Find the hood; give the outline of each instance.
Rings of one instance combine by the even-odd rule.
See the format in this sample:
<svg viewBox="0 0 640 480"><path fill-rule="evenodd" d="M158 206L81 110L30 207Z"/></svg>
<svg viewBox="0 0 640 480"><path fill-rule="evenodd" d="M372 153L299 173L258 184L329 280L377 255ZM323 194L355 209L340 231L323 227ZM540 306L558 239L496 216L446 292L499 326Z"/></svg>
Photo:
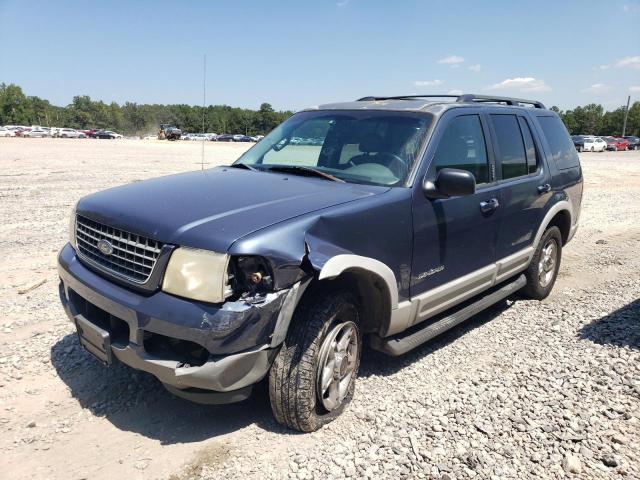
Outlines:
<svg viewBox="0 0 640 480"><path fill-rule="evenodd" d="M110 189L84 197L78 204L77 213L101 223L167 243L224 252L238 239L253 232L300 215L384 192L389 188L333 182L320 179L273 173L251 171L225 167L157 178Z"/></svg>

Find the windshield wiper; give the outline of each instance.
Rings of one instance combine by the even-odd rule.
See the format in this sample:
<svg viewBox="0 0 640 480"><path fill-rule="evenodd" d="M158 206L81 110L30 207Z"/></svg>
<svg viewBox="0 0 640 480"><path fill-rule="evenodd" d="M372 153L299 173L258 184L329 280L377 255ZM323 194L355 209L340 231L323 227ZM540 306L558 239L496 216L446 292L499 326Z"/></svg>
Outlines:
<svg viewBox="0 0 640 480"><path fill-rule="evenodd" d="M258 171L258 169L250 165L242 163L236 163L229 166L232 168L241 168L253 171Z"/></svg>
<svg viewBox="0 0 640 480"><path fill-rule="evenodd" d="M275 165L267 167L267 170L272 171L276 171L313 176L316 176L328 180L341 183L345 183L345 181L328 173L322 171L313 167L296 165Z"/></svg>

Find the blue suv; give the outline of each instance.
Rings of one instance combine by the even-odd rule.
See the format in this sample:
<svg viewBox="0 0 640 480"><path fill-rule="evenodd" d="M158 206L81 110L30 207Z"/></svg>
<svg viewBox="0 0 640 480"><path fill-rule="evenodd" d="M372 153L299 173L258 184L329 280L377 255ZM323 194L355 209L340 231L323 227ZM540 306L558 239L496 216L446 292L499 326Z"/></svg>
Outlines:
<svg viewBox="0 0 640 480"><path fill-rule="evenodd" d="M340 414L353 396L364 338L376 349L394 356L403 354L517 291L528 298L543 299L551 292L559 270L562 250L578 226L583 183L578 155L560 118L537 101L465 95L443 96L366 97L354 102L318 106L296 113L229 166L153 179L92 194L78 201L70 221L70 241L59 254L60 298L84 348L107 365L117 360L156 376L173 394L202 403L236 402L248 398L254 385L267 378L271 405L277 421L296 430L314 431Z"/></svg>

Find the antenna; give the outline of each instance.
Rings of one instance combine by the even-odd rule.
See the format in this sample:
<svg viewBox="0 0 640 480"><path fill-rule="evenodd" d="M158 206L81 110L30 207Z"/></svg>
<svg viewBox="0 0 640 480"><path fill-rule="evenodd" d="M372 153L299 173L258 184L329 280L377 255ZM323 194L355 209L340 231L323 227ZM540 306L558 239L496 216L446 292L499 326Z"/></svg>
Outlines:
<svg viewBox="0 0 640 480"><path fill-rule="evenodd" d="M205 111L206 99L206 52L203 57L203 94L202 117L202 134L206 133L205 132L205 115L206 109ZM204 144L205 140L201 140L202 145L201 168L204 171Z"/></svg>

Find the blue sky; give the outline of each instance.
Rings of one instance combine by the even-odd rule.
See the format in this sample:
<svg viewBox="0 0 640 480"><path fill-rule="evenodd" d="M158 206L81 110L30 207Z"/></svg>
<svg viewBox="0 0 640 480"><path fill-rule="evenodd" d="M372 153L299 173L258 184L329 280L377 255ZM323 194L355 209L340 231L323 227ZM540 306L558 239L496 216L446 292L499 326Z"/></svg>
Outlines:
<svg viewBox="0 0 640 480"><path fill-rule="evenodd" d="M75 94L86 94L106 102L131 100L140 103L202 103L202 55L207 53L207 103L255 108L265 100L278 109L297 109L321 103L354 99L360 96L458 92L509 95L538 99L564 109L591 102L603 103L608 110L624 104L627 95L640 100L640 0L578 1L406 1L358 0L191 2L162 1L104 2L28 1L0 0L0 82L20 84L28 95L38 95L58 105L67 105Z"/></svg>

